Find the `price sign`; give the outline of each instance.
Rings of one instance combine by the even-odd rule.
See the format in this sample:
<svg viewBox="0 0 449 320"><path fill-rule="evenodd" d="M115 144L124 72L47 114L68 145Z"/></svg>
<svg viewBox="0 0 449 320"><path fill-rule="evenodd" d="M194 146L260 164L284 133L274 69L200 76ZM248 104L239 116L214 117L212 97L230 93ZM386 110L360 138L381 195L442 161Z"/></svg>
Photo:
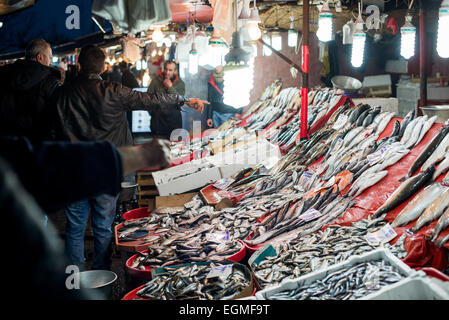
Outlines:
<svg viewBox="0 0 449 320"><path fill-rule="evenodd" d="M367 234L365 238L370 245L376 246L382 244L387 243L393 239L397 236L397 234L391 226L392 225L388 224L381 229L375 232Z"/></svg>
<svg viewBox="0 0 449 320"><path fill-rule="evenodd" d="M220 277L223 281L227 279L232 272L233 265L231 264L227 264L229 265L223 265L212 268L206 277L207 279L212 278Z"/></svg>

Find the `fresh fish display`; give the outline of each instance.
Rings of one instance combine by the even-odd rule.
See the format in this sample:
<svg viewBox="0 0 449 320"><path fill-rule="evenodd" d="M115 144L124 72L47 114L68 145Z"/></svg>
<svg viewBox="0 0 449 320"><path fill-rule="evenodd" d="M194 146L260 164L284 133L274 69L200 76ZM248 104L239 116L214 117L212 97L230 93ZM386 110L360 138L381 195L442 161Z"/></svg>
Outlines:
<svg viewBox="0 0 449 320"><path fill-rule="evenodd" d="M432 181L436 180L440 175L446 173L449 169L449 153L448 151L445 155L445 158L439 163L437 168L432 178Z"/></svg>
<svg viewBox="0 0 449 320"><path fill-rule="evenodd" d="M188 240L180 239L175 240L168 245L161 245L166 241L170 241L170 238L163 240L161 244L157 244L149 246L147 252L138 252L136 259L133 260L131 267L140 270L145 270L145 266L155 268L170 265L174 265L195 262L221 261L235 254L243 248L243 244L235 240L225 241L227 240L219 240L218 237L223 235L208 234L216 238L212 240L206 236L202 236L194 237Z"/></svg>
<svg viewBox="0 0 449 320"><path fill-rule="evenodd" d="M434 230L432 233L432 239L431 237L432 242L435 242L442 230L443 230L449 226L449 208L447 208L443 214L442 214L437 223L435 226Z"/></svg>
<svg viewBox="0 0 449 320"><path fill-rule="evenodd" d="M431 165L440 162L445 156L449 150L449 134L446 134L446 135L438 146L423 165L421 170L425 170Z"/></svg>
<svg viewBox="0 0 449 320"><path fill-rule="evenodd" d="M309 284L304 284L293 290L285 290L271 295L266 298L270 300L349 300L361 298L379 290L384 287L398 282L406 277L395 267L390 265L382 259L378 261L373 261L360 263L353 266L348 269L342 269L334 272L328 275L322 280L317 280Z"/></svg>
<svg viewBox="0 0 449 320"><path fill-rule="evenodd" d="M177 269L166 268L166 273L156 276L141 289L137 293L139 297L155 300L183 300L187 299L204 300L227 300L232 299L240 293L245 288L250 285L250 281L242 270L235 265L231 265L232 269L227 277L223 278L218 276L208 277L211 270L216 267L223 266L223 264L217 263L212 263L208 265L199 265L183 266Z"/></svg>
<svg viewBox="0 0 449 320"><path fill-rule="evenodd" d="M447 236L442 237L435 241L435 245L439 248L442 248L444 244L448 242L449 240L449 234L445 235Z"/></svg>
<svg viewBox="0 0 449 320"><path fill-rule="evenodd" d="M414 116L415 112L414 111L410 111L404 118L401 123L401 127L399 133L399 138L402 138L407 127L410 122L414 119L415 115Z"/></svg>
<svg viewBox="0 0 449 320"><path fill-rule="evenodd" d="M392 193L384 204L376 210L376 211L373 215L374 217L378 217L392 210L408 199L430 181L433 174L435 170L435 166L431 166L425 171L417 175L412 177L405 181Z"/></svg>
<svg viewBox="0 0 449 320"><path fill-rule="evenodd" d="M443 126L436 136L432 139L430 143L424 148L415 160L411 166L406 177L403 179L407 179L413 175L427 160L435 151L449 132L449 126ZM422 168L423 172L427 169Z"/></svg>
<svg viewBox="0 0 449 320"><path fill-rule="evenodd" d="M417 232L421 228L437 219L443 214L444 210L448 208L449 204L449 188L448 190L443 191L439 197L426 209L418 219L415 225L412 229L413 232Z"/></svg>
<svg viewBox="0 0 449 320"><path fill-rule="evenodd" d="M440 196L443 192L449 188L440 183L434 183L423 190L408 203L406 207L402 210L392 223L392 227L396 227L403 226L416 219L421 215L426 208Z"/></svg>
<svg viewBox="0 0 449 320"><path fill-rule="evenodd" d="M376 231L387 223L383 218L370 220L366 219L353 223L349 226L329 225L326 229L304 237L300 236L285 242L279 243L276 256L267 256L263 261L256 265L252 265L256 279L261 287L264 288L278 284L283 280L296 278L317 270L345 261L353 255L359 255L378 248L368 243L365 237L368 234ZM405 258L407 253L404 248L405 233L392 245L383 243L383 247L388 248L393 254L399 258Z"/></svg>

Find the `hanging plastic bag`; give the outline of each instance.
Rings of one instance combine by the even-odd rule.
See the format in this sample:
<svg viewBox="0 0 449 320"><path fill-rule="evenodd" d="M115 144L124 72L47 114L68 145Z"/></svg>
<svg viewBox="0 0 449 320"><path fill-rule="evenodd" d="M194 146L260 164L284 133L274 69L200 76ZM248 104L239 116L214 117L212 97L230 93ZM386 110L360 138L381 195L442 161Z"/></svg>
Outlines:
<svg viewBox="0 0 449 320"><path fill-rule="evenodd" d="M352 19L346 23L343 27L343 41L342 41L344 45L351 44L353 43L353 35L355 28L354 21L353 23Z"/></svg>

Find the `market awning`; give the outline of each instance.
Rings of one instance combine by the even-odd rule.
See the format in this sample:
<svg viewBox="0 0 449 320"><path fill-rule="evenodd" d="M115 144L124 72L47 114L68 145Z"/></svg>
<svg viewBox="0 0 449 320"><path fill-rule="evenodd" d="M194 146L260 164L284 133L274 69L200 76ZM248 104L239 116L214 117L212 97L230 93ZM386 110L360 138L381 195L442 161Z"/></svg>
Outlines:
<svg viewBox="0 0 449 320"><path fill-rule="evenodd" d="M92 4L91 0L39 0L33 5L25 9L4 15L0 17L0 22L4 23L0 30L0 59L18 58L22 56L27 43L34 39L41 38L47 41L53 46L59 46L67 44L76 45L78 41L82 40L85 42L86 38L90 38L94 41L98 41L98 37L102 38L102 32L92 19L91 8Z"/></svg>

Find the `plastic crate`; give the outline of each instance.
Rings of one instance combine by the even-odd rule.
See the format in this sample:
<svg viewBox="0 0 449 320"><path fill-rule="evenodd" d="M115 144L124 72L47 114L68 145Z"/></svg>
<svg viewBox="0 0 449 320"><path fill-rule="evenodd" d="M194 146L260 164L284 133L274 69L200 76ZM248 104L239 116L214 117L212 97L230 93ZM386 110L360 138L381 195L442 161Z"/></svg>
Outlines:
<svg viewBox="0 0 449 320"><path fill-rule="evenodd" d="M438 280L425 277L418 277L416 278L409 278L386 287L359 300L449 300L449 283Z"/></svg>
<svg viewBox="0 0 449 320"><path fill-rule="evenodd" d="M408 278L418 277L425 274L421 271L416 271L412 269L399 259L392 254L389 250L383 248L381 249L377 249L362 255L354 256L343 262L331 266L327 268L321 269L295 279L285 279L277 286L267 288L256 293L256 298L259 300L266 300L272 295L285 290L293 290L301 286L312 283L316 281L324 278L328 275L342 269L348 269L357 264L369 261L373 261L384 260L389 264L397 268L401 274ZM404 279L397 283L405 281ZM385 287L386 288L392 285Z"/></svg>

